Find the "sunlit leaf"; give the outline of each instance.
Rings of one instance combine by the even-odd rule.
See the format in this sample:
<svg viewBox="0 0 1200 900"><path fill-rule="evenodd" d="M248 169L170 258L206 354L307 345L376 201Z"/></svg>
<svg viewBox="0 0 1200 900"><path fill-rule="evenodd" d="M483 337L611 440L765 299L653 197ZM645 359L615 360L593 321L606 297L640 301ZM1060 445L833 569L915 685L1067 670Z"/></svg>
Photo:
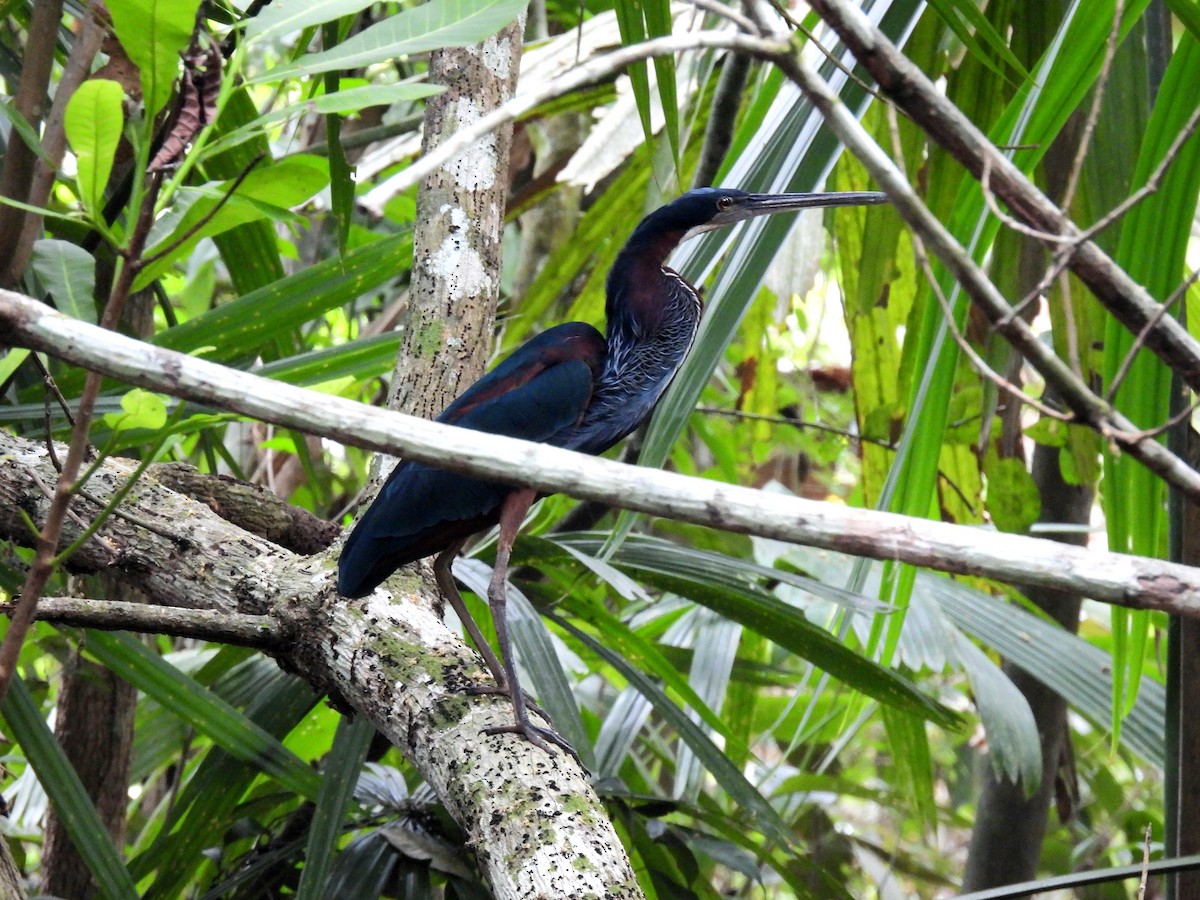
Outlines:
<svg viewBox="0 0 1200 900"><path fill-rule="evenodd" d="M104 79L91 79L80 85L67 104L64 125L67 137L76 156L77 174L81 198L85 207L93 218L99 217L104 205L104 196L123 126L123 90L117 82Z"/></svg>
<svg viewBox="0 0 1200 900"><path fill-rule="evenodd" d="M107 4L116 33L127 55L140 71L147 118L152 119L167 102L179 70L181 53L189 46L195 25L199 0L111 0Z"/></svg>
<svg viewBox="0 0 1200 900"><path fill-rule="evenodd" d="M295 65L272 70L258 80L270 80L311 75L337 69L355 69L439 48L462 46L481 42L511 23L527 6L526 0L431 0L425 3L379 21L331 49L302 57ZM498 59L496 65L508 65L506 61Z"/></svg>

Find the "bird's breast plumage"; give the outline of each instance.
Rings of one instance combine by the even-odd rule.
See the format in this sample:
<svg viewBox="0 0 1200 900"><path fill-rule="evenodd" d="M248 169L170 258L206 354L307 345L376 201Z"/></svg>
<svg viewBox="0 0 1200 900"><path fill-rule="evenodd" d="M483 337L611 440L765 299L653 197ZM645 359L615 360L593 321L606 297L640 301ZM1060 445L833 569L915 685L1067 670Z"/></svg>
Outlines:
<svg viewBox="0 0 1200 900"><path fill-rule="evenodd" d="M610 311L607 352L589 404L582 421L565 446L591 453L602 453L640 426L650 415L685 359L694 341L701 313L701 304L698 294L682 277L669 268L656 266L653 274L635 271L623 283L610 281Z"/></svg>

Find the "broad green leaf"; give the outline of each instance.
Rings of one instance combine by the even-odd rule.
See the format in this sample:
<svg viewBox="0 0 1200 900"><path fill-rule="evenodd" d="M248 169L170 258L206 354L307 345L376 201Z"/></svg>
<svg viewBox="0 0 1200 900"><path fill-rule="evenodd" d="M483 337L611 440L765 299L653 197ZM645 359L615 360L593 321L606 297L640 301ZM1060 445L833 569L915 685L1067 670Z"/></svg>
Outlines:
<svg viewBox="0 0 1200 900"><path fill-rule="evenodd" d="M401 235L383 239L352 251L342 259L328 259L233 301L157 336L152 343L182 352L192 352L201 347L216 346L206 357L216 361L230 361L257 349L274 336L287 333L329 310L347 303L387 282L400 267L399 258L411 244L411 235ZM362 346L377 349L395 337L384 335L362 342ZM299 357L310 362L340 352L332 349ZM323 371L314 378L326 381L335 375Z"/></svg>
<svg viewBox="0 0 1200 900"><path fill-rule="evenodd" d="M630 81L645 139L647 145L653 145L653 130L651 120L651 111L648 61L639 61L627 67L626 74ZM614 7L623 45L630 46L646 41L649 36L643 11L643 4L637 0L617 0ZM649 0L654 4L656 0Z"/></svg>
<svg viewBox="0 0 1200 900"><path fill-rule="evenodd" d="M1001 531L1017 533L1027 533L1031 525L1038 520L1041 510L1041 502L1038 488L1023 460L1015 457L1000 457L993 444L985 456L984 471L988 480L987 508L996 527Z"/></svg>
<svg viewBox="0 0 1200 900"><path fill-rule="evenodd" d="M167 102L179 70L181 55L189 45L195 26L199 0L111 0L107 4L117 36L128 56L137 66L140 72L147 120L152 120Z"/></svg>
<svg viewBox="0 0 1200 900"><path fill-rule="evenodd" d="M1200 3L1195 0L1167 0L1166 4L1170 11L1176 15L1194 38L1200 39Z"/></svg>
<svg viewBox="0 0 1200 900"><path fill-rule="evenodd" d="M0 383L6 383L19 366L27 359L31 351L25 348L8 348L0 359Z"/></svg>
<svg viewBox="0 0 1200 900"><path fill-rule="evenodd" d="M625 541L609 562L635 575L645 585L652 585L691 600L757 632L870 697L948 728L958 725L958 716L925 695L904 676L885 668L849 648L823 628L808 620L802 611L761 588L758 579L765 578L788 582L844 604L852 600L841 589L821 590L814 581L789 572L683 548L675 555L665 543L636 538ZM723 575L713 558L725 559ZM577 536L571 539L579 546L589 546Z"/></svg>
<svg viewBox="0 0 1200 900"><path fill-rule="evenodd" d="M393 84L373 84L343 89L317 96L282 111L290 116L305 112L349 115L372 106L389 106L398 102L420 100L444 91L443 86L423 83L402 82ZM262 121L272 121L277 114L273 113Z"/></svg>
<svg viewBox="0 0 1200 900"><path fill-rule="evenodd" d="M111 430L142 429L161 429L167 422L167 406L162 397L140 388L134 388L126 393L121 399L122 413L107 413L103 417L104 422Z"/></svg>
<svg viewBox="0 0 1200 900"><path fill-rule="evenodd" d="M150 835L154 843L130 859L130 870L139 881L153 875L144 894L145 898L174 898L184 895L196 869L205 863L204 849L223 842L241 798L263 771L256 763L244 761L216 746L207 751L172 805L159 833ZM319 699L304 682L276 670L267 680L260 677L244 715L252 724L278 740L292 731ZM255 660L250 659L242 666L253 671ZM319 789L314 783L309 796L316 797ZM310 770L307 778L317 781Z"/></svg>
<svg viewBox="0 0 1200 900"><path fill-rule="evenodd" d="M935 598L945 615L965 632L990 647L1064 697L1077 712L1102 729L1111 725L1112 660L1109 654L1057 625L1019 606L971 588L952 579L927 573L918 573L919 590ZM1119 741L1153 766L1162 767L1164 756L1163 740L1166 698L1162 684L1147 678L1140 689L1138 702L1123 724Z"/></svg>
<svg viewBox="0 0 1200 900"><path fill-rule="evenodd" d="M689 681L696 693L710 709L719 711L724 708L732 670L744 627L708 610L696 610L691 616L693 659L688 675ZM677 748L673 795L693 802L698 799L703 781L703 769L691 748L685 744Z"/></svg>
<svg viewBox="0 0 1200 900"><path fill-rule="evenodd" d="M353 169L346 157L341 141L341 116L338 111L332 110L325 114L325 127L328 165L330 176L330 208L335 223L339 255L343 257L347 250L349 232L353 215L356 189ZM336 46L341 36L338 22L329 22L322 26L323 46L329 48ZM330 71L323 74L325 95L333 95L338 93L341 80L338 71Z"/></svg>
<svg viewBox="0 0 1200 900"><path fill-rule="evenodd" d="M54 806L56 814L65 827L75 848L83 858L103 896L117 900L131 900L139 895L133 881L116 850L105 826L73 767L43 718L23 680L15 675L0 707L10 736L19 744Z"/></svg>
<svg viewBox="0 0 1200 900"><path fill-rule="evenodd" d="M651 703L665 722L675 729L716 781L729 795L738 810L753 816L753 827L761 830L774 840L786 847L794 847L795 837L774 808L756 787L750 783L701 729L650 679L628 664L621 655L565 620L552 616L552 620L579 639L614 668ZM842 887L829 880L827 874L814 867L814 874L822 875L824 886L820 896L831 898L849 896Z"/></svg>
<svg viewBox="0 0 1200 900"><path fill-rule="evenodd" d="M823 628L809 621L802 612L765 592L735 591L727 587L714 588L707 584L639 567L638 572L642 581L688 598L765 636L856 690L908 715L930 720L945 727L955 727L960 723L957 715L928 697L903 675L882 666L845 645Z"/></svg>
<svg viewBox="0 0 1200 900"><path fill-rule="evenodd" d="M1042 751L1036 723L1026 698L992 660L961 633L955 632L954 645L958 658L971 681L972 692L987 735L989 759L997 779L1020 780L1028 797L1038 788L1042 773Z"/></svg>
<svg viewBox="0 0 1200 900"><path fill-rule="evenodd" d="M650 702L663 718L679 731L682 738L691 745L706 767L739 802L744 809L761 812L764 822L782 824L759 792L736 771L712 742L675 702L671 701L655 682L630 665L622 654L578 628L568 621L552 615L548 617L575 637L615 669L640 693ZM785 830L776 830L776 838L790 845L792 838Z"/></svg>
<svg viewBox="0 0 1200 900"><path fill-rule="evenodd" d="M1025 79L1028 73L1014 54L1005 39L995 29L973 0L931 0L931 5L946 24L980 62L1002 78L1005 74L1003 69L991 60L993 53Z"/></svg>
<svg viewBox="0 0 1200 900"><path fill-rule="evenodd" d="M93 219L99 219L104 206L104 194L111 172L115 153L120 139L124 121L123 104L124 92L117 82L105 79L91 79L83 83L71 97L65 113L64 128L77 162L77 177L81 198L85 208Z"/></svg>
<svg viewBox="0 0 1200 900"><path fill-rule="evenodd" d="M334 382L343 384L342 379L351 378L358 382L387 374L393 367L402 334L393 332L348 342L332 347L284 358L257 369L257 374L298 385L313 386Z"/></svg>
<svg viewBox="0 0 1200 900"><path fill-rule="evenodd" d="M925 834L931 833L936 825L937 813L934 792L933 765L927 731L923 720L884 706L880 712L886 728L894 781L899 783L912 799Z"/></svg>
<svg viewBox="0 0 1200 900"><path fill-rule="evenodd" d="M95 279L95 261L90 253L78 246L69 242L55 239L42 239L35 242L30 262L32 268L60 311L92 324L96 322L96 307L94 295Z"/></svg>
<svg viewBox="0 0 1200 900"><path fill-rule="evenodd" d="M445 90L442 86L423 83L403 82L394 84L374 84L350 88L316 96L257 117L234 130L222 135L214 144L215 148L231 148L264 133L267 126L301 115L312 113L346 115L355 113L372 106L390 106L401 101L415 101L428 98Z"/></svg>
<svg viewBox="0 0 1200 900"><path fill-rule="evenodd" d="M216 236L214 242L220 252L237 295L245 295L285 277L285 270L281 258L280 245L272 222L260 220L239 226ZM265 134L257 133L227 150L206 154L205 171L209 177L217 179L234 178L256 163L258 158L272 158L270 143ZM232 91L215 124L213 136L225 135L258 118L258 110L251 96L252 89L243 85Z"/></svg>
<svg viewBox="0 0 1200 900"><path fill-rule="evenodd" d="M299 77L339 69L355 69L441 48L463 46L481 42L514 21L528 5L526 0L431 0L426 3L384 19L329 50L304 56L296 64L273 70L254 80L259 81L277 81L283 78Z"/></svg>

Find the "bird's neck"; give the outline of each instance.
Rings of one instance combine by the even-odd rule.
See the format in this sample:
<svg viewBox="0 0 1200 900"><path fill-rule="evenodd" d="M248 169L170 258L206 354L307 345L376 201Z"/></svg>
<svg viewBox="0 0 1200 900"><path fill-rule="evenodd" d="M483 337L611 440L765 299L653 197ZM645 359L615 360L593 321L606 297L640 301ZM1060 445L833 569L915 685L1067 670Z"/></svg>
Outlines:
<svg viewBox="0 0 1200 900"><path fill-rule="evenodd" d="M619 254L610 272L606 287L606 312L610 342L627 338L639 340L656 333L665 322L669 322L681 315L691 318L691 310L679 308L678 290L671 282L682 282L681 277L665 265L667 258L680 242L683 231L659 233L641 238L636 232ZM694 290L687 284L687 290L694 294Z"/></svg>

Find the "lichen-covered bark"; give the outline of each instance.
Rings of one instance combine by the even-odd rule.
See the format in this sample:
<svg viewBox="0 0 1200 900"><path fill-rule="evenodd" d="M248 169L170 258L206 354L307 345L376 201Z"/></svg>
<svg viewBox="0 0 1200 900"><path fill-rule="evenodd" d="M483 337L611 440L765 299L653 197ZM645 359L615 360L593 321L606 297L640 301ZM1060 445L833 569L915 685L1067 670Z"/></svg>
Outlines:
<svg viewBox="0 0 1200 900"><path fill-rule="evenodd" d="M105 572L167 604L248 613L270 612L287 624L293 637L274 655L334 700L363 714L411 760L471 838L481 866L498 898L641 897L626 854L583 770L567 756L547 754L514 735L483 737L481 729L510 722L512 709L506 698L471 695L463 690L485 677L475 654L431 612L436 599L421 578L403 575L391 581L392 595L382 591L352 602L333 593L331 556L299 557L220 518L205 504L174 492L147 475L121 506L122 516L110 518L73 560L76 565ZM17 512L22 509L39 525L49 500L44 489L56 476L45 445L0 432L0 536L27 545L34 539ZM107 459L87 485L97 500L105 501L133 471L129 460ZM84 500L74 509L88 521L97 510ZM81 523L68 519L66 541L79 533Z"/></svg>
<svg viewBox="0 0 1200 900"><path fill-rule="evenodd" d="M418 198L411 302L399 325L403 333L388 406L430 419L482 374L489 356L497 302L512 126L497 129L422 179ZM513 95L520 61L523 18L481 45L435 51L430 60L429 80L447 89L427 102L422 147L428 152L446 136L472 124Z"/></svg>
<svg viewBox="0 0 1200 900"><path fill-rule="evenodd" d="M328 667L348 703L367 714L374 724L411 759L419 757L423 775L465 830L497 898L634 898L642 896L624 852L583 770L570 757L533 750L523 739L513 735L485 736L482 730L511 723L511 704L503 696L483 699L466 695L463 690L487 677L472 656L464 660L462 645L429 610L390 599L380 591L362 600L331 605L320 629L313 632L306 651L315 658L302 668Z"/></svg>

